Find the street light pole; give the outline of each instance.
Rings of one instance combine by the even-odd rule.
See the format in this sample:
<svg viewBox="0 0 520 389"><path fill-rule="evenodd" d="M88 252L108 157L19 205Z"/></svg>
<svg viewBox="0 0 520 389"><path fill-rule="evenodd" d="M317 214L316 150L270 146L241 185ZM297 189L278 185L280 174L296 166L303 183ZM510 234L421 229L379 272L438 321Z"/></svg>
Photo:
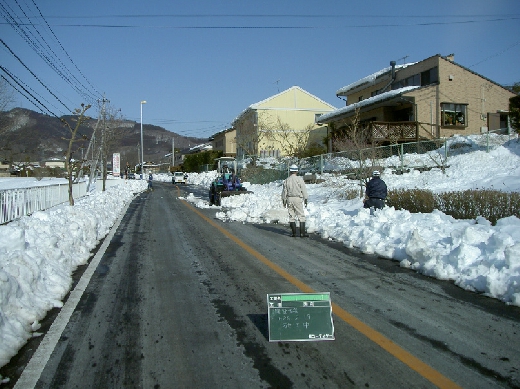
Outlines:
<svg viewBox="0 0 520 389"><path fill-rule="evenodd" d="M140 132L141 138L141 179L144 179L144 155L143 136L143 123L142 116L143 104L146 104L146 100L145 102L144 100L140 102L141 112L141 134Z"/></svg>

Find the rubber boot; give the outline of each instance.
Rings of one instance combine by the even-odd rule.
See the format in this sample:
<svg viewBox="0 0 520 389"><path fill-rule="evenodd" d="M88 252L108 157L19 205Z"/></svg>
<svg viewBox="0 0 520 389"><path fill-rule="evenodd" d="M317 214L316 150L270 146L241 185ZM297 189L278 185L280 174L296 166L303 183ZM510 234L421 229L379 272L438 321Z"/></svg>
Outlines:
<svg viewBox="0 0 520 389"><path fill-rule="evenodd" d="M290 224L291 232L292 230L292 235L290 236L295 237L296 237L296 224L297 223L293 222L288 223Z"/></svg>
<svg viewBox="0 0 520 389"><path fill-rule="evenodd" d="M305 222L300 222L300 237L309 237L309 236L306 232L305 226Z"/></svg>

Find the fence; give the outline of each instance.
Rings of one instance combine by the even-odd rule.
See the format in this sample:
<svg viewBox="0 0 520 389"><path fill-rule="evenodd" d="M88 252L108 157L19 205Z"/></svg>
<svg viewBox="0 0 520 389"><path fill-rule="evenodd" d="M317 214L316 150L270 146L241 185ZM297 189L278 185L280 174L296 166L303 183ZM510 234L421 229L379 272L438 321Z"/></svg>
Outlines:
<svg viewBox="0 0 520 389"><path fill-rule="evenodd" d="M295 163L299 165L300 174L311 173L328 173L348 175L354 178L364 178L370 176L372 169L376 167L381 168L391 168L399 174L409 169L425 170L438 167L442 169L446 167L451 156L478 150L489 151L514 139L518 139L518 135L505 129L470 137L455 137L389 145L356 150L352 150L326 154L305 158L298 161L294 159L286 159L282 161L272 162L260 169L245 169L243 174L250 183L264 184L287 177L289 164Z"/></svg>
<svg viewBox="0 0 520 389"><path fill-rule="evenodd" d="M501 130L493 132L488 132L479 136L459 138L455 137L389 145L327 154L301 159L299 163L301 172L353 174L357 171L374 167L389 167L399 172L409 169L430 169L436 167L446 167L450 156L456 155L479 150L488 152L497 147L507 142L518 138L517 134ZM425 158L424 154L429 154Z"/></svg>
<svg viewBox="0 0 520 389"><path fill-rule="evenodd" d="M30 215L34 212L47 209L60 204L68 202L68 183L40 186L25 188L0 190L0 224L4 224L26 215ZM87 182L80 182L72 185L73 195L75 199L87 195ZM106 188L119 184L124 180L106 180ZM102 181L96 181L95 190L102 190Z"/></svg>
<svg viewBox="0 0 520 389"><path fill-rule="evenodd" d="M352 174L356 171L365 167L370 168L374 166L382 167L385 165L401 171L406 168L425 168L428 163L425 159L419 159L413 162L407 161L406 155L415 154L425 154L429 152L442 149L447 150L446 144L447 140L432 140L427 141L404 143L377 147L326 154L313 157L305 158L300 161L300 170L304 172L322 173ZM445 161L446 157L439 153L438 161Z"/></svg>

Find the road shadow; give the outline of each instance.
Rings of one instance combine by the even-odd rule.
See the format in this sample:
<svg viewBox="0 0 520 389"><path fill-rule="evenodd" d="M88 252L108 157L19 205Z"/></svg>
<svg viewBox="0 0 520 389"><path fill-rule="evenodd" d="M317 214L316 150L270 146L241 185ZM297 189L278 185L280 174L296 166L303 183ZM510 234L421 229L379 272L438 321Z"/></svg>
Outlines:
<svg viewBox="0 0 520 389"><path fill-rule="evenodd" d="M268 319L268 315L266 314L248 314L247 316L251 321L258 329L263 336L264 336L267 341L269 341Z"/></svg>
<svg viewBox="0 0 520 389"><path fill-rule="evenodd" d="M281 235L290 235L290 231L289 226L287 226L276 224L255 224L254 227L258 229L262 230Z"/></svg>

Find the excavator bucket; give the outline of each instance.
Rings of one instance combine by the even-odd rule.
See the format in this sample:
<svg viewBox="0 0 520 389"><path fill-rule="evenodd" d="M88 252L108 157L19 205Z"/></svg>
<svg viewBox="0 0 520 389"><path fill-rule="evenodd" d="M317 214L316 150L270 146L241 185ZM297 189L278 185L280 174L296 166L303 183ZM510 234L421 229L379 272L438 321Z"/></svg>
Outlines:
<svg viewBox="0 0 520 389"><path fill-rule="evenodd" d="M222 198L223 197L227 197L236 195L240 195L244 194L253 193L252 191L244 190L237 190L229 191L225 190L220 192Z"/></svg>

